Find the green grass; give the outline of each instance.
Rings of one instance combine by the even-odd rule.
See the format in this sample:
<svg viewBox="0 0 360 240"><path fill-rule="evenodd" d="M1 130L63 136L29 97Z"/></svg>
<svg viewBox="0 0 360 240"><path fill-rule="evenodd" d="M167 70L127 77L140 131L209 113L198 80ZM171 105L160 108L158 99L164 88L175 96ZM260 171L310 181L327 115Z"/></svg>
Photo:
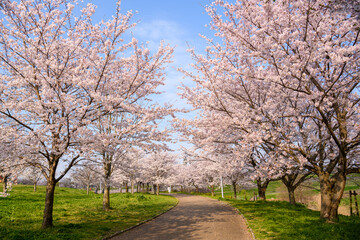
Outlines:
<svg viewBox="0 0 360 240"><path fill-rule="evenodd" d="M102 209L102 195L97 195L93 193L86 195L86 191L66 188L57 188L55 193L54 212L53 218L55 227L47 230L40 230L41 226L45 195L45 187L39 185L38 190L35 194L32 186L14 185L12 190L7 198L0 198L0 239L77 239L100 239L105 236L127 228L161 213L169 209L177 203L176 199L170 196L158 196L147 194L112 194L110 199L112 210L106 213Z"/></svg>
<svg viewBox="0 0 360 240"><path fill-rule="evenodd" d="M285 196L286 200L288 197L287 190L284 184L279 180L275 181L271 181L268 186L266 192L266 199L271 200L269 199L279 200L280 196ZM351 181L347 181L344 194L341 205L349 205L349 199L348 194L349 190L359 190L359 186L358 186ZM254 191L257 195L257 188L247 190L242 190L237 192L237 200L250 200L254 195ZM307 188L301 194L308 195L315 195L320 193L319 189L320 189L320 185L318 181L315 181L310 184L312 188L317 188L315 189ZM224 185L224 197L229 199L233 198L233 191L231 185ZM219 187L215 191L215 195L217 198L221 196L221 191ZM199 195L209 196L212 194L210 193L204 193ZM353 174L352 176L360 177L360 174ZM358 195L358 202L360 206L360 195ZM295 193L296 196L299 193ZM246 199L245 197L246 194Z"/></svg>
<svg viewBox="0 0 360 240"><path fill-rule="evenodd" d="M277 197L277 189L282 185L282 181L271 181L268 186L266 193L267 200L268 199L276 199ZM237 192L237 199L240 200L247 200L251 199L254 195L254 191L257 195L258 193L257 188L253 188L255 189L245 190L241 190ZM224 198L230 199L233 198L233 190L231 185L224 185L224 190L223 188L224 194ZM215 190L215 196L216 198L221 197L221 190L218 186ZM198 193L193 192L190 194L198 195L211 196L211 193L202 193L198 194ZM183 192L183 193L188 194L187 192Z"/></svg>
<svg viewBox="0 0 360 240"><path fill-rule="evenodd" d="M333 224L329 224L324 222L319 219L319 212L310 210L302 205L293 206L286 202L270 201L272 202L257 201L255 202L236 200L227 199L228 202L240 210L247 220L255 235L256 239L260 239L264 240L271 239L273 240L278 239L284 240L289 239L305 240L335 239L344 240L359 239L360 233L360 218L356 217L348 217L340 215L340 219L339 223Z"/></svg>

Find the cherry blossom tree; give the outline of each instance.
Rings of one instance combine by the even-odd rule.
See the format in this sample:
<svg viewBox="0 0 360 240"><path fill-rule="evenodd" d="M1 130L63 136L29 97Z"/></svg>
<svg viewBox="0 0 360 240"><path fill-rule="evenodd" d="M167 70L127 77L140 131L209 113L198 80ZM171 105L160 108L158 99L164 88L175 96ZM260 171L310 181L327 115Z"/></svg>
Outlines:
<svg viewBox="0 0 360 240"><path fill-rule="evenodd" d="M118 166L114 169L114 173L112 177L113 181L120 182L125 182L126 192L128 192L129 182L130 184L130 190L131 194L135 194L135 185L138 179L139 179L143 169L141 163L141 162L144 157L144 152L138 149L134 148L129 148L124 154L121 161L118 162Z"/></svg>
<svg viewBox="0 0 360 240"><path fill-rule="evenodd" d="M90 162L83 162L81 165L74 168L71 174L71 178L82 187L84 186L87 192L87 195L89 195L90 187L90 185L95 184L99 178L99 172L98 168L94 163Z"/></svg>
<svg viewBox="0 0 360 240"><path fill-rule="evenodd" d="M123 112L116 115L109 115L102 118L90 125L93 132L95 141L89 144L95 152L103 167L104 188L103 209L107 211L110 210L110 186L111 176L115 169L121 167L126 172L124 168L129 159L125 160L128 157L134 157L133 161L137 160L135 147L139 148L148 149L165 147L165 145L159 143L168 140L168 134L166 130L160 130L158 122L163 119L167 115L173 112L168 106L163 107L150 105L150 100L145 99L151 94L156 94L155 88L157 84L161 84L162 79L153 79L152 70L157 70L167 59L162 60L155 56L152 62L148 59L145 61L150 65L145 68L145 63L136 63L140 66L135 70L141 72L136 74L140 78L132 82L133 88L138 90L128 93L127 100L132 108L124 107ZM133 194L134 188L133 174L131 174L131 188ZM137 170L132 168L130 171Z"/></svg>
<svg viewBox="0 0 360 240"><path fill-rule="evenodd" d="M176 172L174 170L176 162L175 155L168 152L154 152L147 155L143 161L142 160L142 165L147 175L148 173L149 178L156 188L155 194L159 195L160 187L161 184L166 184L171 185L171 179L172 175Z"/></svg>
<svg viewBox="0 0 360 240"><path fill-rule="evenodd" d="M3 196L6 197L8 190L8 184L11 183L11 178L17 178L18 175L23 172L23 168L21 164L26 156L26 149L23 145L19 145L17 141L17 135L15 130L7 126L3 126L5 127L0 128L0 176L3 183Z"/></svg>
<svg viewBox="0 0 360 240"><path fill-rule="evenodd" d="M40 180L43 179L43 175L40 169L36 167L32 166L28 166L22 174L22 176L29 180L33 185L34 192L36 192L37 188L37 185Z"/></svg>
<svg viewBox="0 0 360 240"><path fill-rule="evenodd" d="M224 156L226 161L221 162L222 172L226 180L227 179L228 179L233 189L233 195L234 199L237 199L237 186L241 184L242 183L251 182L251 178L252 174L250 169L245 166L244 162L235 155L233 154L229 154Z"/></svg>
<svg viewBox="0 0 360 240"><path fill-rule="evenodd" d="M187 163L182 163L184 164L179 164L176 166L174 175L175 177L174 182L175 184L174 185L180 186L180 191L183 192L187 192L189 187L192 187L192 179L195 175L196 178L196 175L192 174L192 169L191 165Z"/></svg>
<svg viewBox="0 0 360 240"><path fill-rule="evenodd" d="M352 14L360 20L360 1L358 0L334 0L330 6L334 11L341 11Z"/></svg>
<svg viewBox="0 0 360 240"><path fill-rule="evenodd" d="M10 125L19 132L20 142L25 144L42 171L47 181L45 207L42 228L53 227L53 207L55 186L73 166L86 157L87 149L84 143L88 143L91 132L88 126L104 116L121 112L130 107L128 97L138 90L132 84L139 80L134 69L140 69L139 63L144 63L145 71L152 71L151 79L143 79L146 90L157 86L157 78L163 76L159 65L150 64L155 69L148 69L147 61L152 62L156 59L167 58L171 49L167 47L160 47L153 59L146 50L140 47L135 39L125 44L123 34L134 25L129 22L133 13L121 14L119 0L115 15L111 20L94 24L91 19L96 7L89 3L79 11L75 7L79 5L78 1L50 0L11 1L7 0L0 3L0 9L4 17L0 22L0 68L1 80L0 84L1 102L0 110L2 125ZM57 170L60 164L65 168L60 174ZM142 98L142 91L134 95ZM147 83L155 81L155 86Z"/></svg>
<svg viewBox="0 0 360 240"><path fill-rule="evenodd" d="M216 100L210 100L206 99L206 101L190 102L195 105L200 104L203 109L199 114L200 117L192 120L183 120L175 124L178 130L183 133L183 138L194 145L196 150L187 149L186 151L191 157L202 161L215 162L219 171L218 176L228 177L234 180L237 178L236 175L242 172L247 172L253 180L257 182L258 191L260 200L266 200L265 192L270 181L278 179L283 174L279 170L280 163L275 165L271 163L270 158L271 155L267 154L261 147L258 139L252 140L248 137L246 142L244 139L247 134L245 131L234 126L234 119L219 108L212 105ZM192 101L191 96L185 93L185 96ZM231 184L236 186L236 181L232 181ZM206 92L205 99L209 96Z"/></svg>
<svg viewBox="0 0 360 240"><path fill-rule="evenodd" d="M194 88L184 88L184 95L195 107L222 114L218 126L231 125L243 133L238 145L250 144L261 149L258 156L266 154L268 159L267 164L260 163L258 168L266 168L271 165L276 166L273 171L284 166L289 169L302 167L317 175L320 181L322 201L320 217L330 222L338 219L337 212L346 182L346 175L355 172L359 172L359 160L356 155L360 141L358 112L359 62L359 23L357 17L345 11L332 11L332 1L325 0L311 1L257 1L253 0L237 1L232 4L218 0L206 9L212 19L211 28L216 31L215 40L207 39L210 45L206 50L206 55L198 55L192 50L196 64L195 68L201 75L187 73L198 85ZM224 16L218 14L219 9L224 9ZM228 117L228 122L220 121Z"/></svg>

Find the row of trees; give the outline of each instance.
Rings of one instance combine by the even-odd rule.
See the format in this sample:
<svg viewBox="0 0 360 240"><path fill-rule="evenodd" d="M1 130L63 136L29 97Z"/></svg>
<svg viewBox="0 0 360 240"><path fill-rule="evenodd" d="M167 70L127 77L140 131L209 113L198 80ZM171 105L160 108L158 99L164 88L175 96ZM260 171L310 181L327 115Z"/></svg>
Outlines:
<svg viewBox="0 0 360 240"><path fill-rule="evenodd" d="M168 152L146 153L139 151L132 151L118 163L110 177L107 181L112 188L117 187L133 194L135 190L138 192L146 187L146 192L153 188L154 193L159 194L159 185L174 185L175 183L176 168L177 164L175 155ZM91 186L95 185L97 191L101 188L98 184L103 184L107 180L103 177L101 163L85 162L74 168L68 180L69 180L70 186L78 188L85 188L88 195ZM104 199L103 203L104 207L110 208L110 196L106 189L107 185L103 185Z"/></svg>
<svg viewBox="0 0 360 240"><path fill-rule="evenodd" d="M53 225L52 219L55 186L73 167L85 159L91 162L101 163L101 174L105 180L104 209L109 210L109 181L119 162L126 156L131 149L137 148L146 151L160 151L166 147L162 142L168 140L168 132L159 129L158 122L173 112L170 106L159 106L151 102L151 97L160 93L155 89L164 83L164 67L170 60L174 49L163 44L152 53L126 32L136 25L131 23L132 12L121 14L119 0L115 14L110 20L94 23L92 17L96 8L93 4L87 4L74 0L54 0L14 1L6 0L0 2L1 19L0 24L0 85L1 167L3 172L15 171L16 167L33 166L41 170L47 181L45 205L42 228L47 228Z"/></svg>
<svg viewBox="0 0 360 240"><path fill-rule="evenodd" d="M192 52L195 71L183 73L196 83L195 87L183 87L182 96L198 111L198 117L191 120L176 121L175 126L195 148L187 151L189 164L176 166L176 175L171 180L179 184L199 187L202 183L213 190L220 176L229 180L233 186L250 178L257 182L260 198L264 199L268 182L280 178L288 188L290 202L295 203L294 190L311 175L317 175L320 181L322 201L320 217L330 221L337 221L337 210L345 187L347 175L360 171L358 152L360 143L359 124L359 83L360 31L357 1L303 0L255 0L237 1L233 4L216 0L206 9L212 19L211 27L215 32L215 39L205 38L209 44L204 55ZM94 5L71 0L42 0L14 1L6 0L0 2L2 18L0 22L0 174L9 176L20 168L30 166L40 170L47 180L45 206L42 227L51 228L55 186L75 166L81 163L89 169L98 171L104 182L103 210L110 210L110 181L125 182L133 186L135 182L162 184L174 167L174 157L164 152L171 131L159 129L159 122L176 111L170 107L153 104L152 97L158 94L157 87L163 84L165 67L171 60L173 48L162 44L152 53L126 32L136 25L131 23L132 12L120 13L120 0L112 20L93 23ZM217 14L223 9L223 16Z"/></svg>
<svg viewBox="0 0 360 240"><path fill-rule="evenodd" d="M257 182L260 198L265 199L265 191L268 183L273 179L282 179L289 191L290 201L294 202L293 192L296 187L310 175L316 175L320 181L321 193L321 218L331 222L338 220L338 207L344 191L347 175L360 172L359 148L360 142L359 122L359 88L360 28L358 14L359 1L347 1L311 0L287 1L289 0L263 1L255 0L237 1L232 4L219 0L210 5L206 10L212 19L211 29L215 31L215 38L205 38L208 43L205 54L198 54L192 50L195 72L182 71L196 83L195 87L184 86L182 95L199 113L199 117L193 120L184 120L175 124L194 145L195 149L191 153L197 160L221 158L220 164L231 158L241 162L237 166L246 168Z"/></svg>

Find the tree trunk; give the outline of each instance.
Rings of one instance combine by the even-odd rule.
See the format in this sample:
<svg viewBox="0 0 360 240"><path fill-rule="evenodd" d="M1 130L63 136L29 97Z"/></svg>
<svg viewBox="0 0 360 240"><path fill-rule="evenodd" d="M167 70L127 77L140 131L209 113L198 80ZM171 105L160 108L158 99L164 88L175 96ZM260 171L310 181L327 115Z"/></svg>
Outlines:
<svg viewBox="0 0 360 240"><path fill-rule="evenodd" d="M289 198L289 203L293 205L296 205L295 193L295 189L290 187L287 187Z"/></svg>
<svg viewBox="0 0 360 240"><path fill-rule="evenodd" d="M132 176L131 179L131 194L134 194L134 181Z"/></svg>
<svg viewBox="0 0 360 240"><path fill-rule="evenodd" d="M108 181L105 181L104 191L103 200L103 210L108 211L110 210L110 187L106 182Z"/></svg>
<svg viewBox="0 0 360 240"><path fill-rule="evenodd" d="M295 185L295 181L298 175L299 174L287 174L281 178L282 181L286 187L288 192L289 199L289 203L293 205L296 205L295 192L295 190L298 185Z"/></svg>
<svg viewBox="0 0 360 240"><path fill-rule="evenodd" d="M112 156L107 154L104 154L104 178L103 197L103 210L108 211L110 210L110 180L112 169Z"/></svg>
<svg viewBox="0 0 360 240"><path fill-rule="evenodd" d="M156 195L159 195L160 188L159 184L157 184L156 189Z"/></svg>
<svg viewBox="0 0 360 240"><path fill-rule="evenodd" d="M211 192L211 196L215 196L214 185L212 185L210 186Z"/></svg>
<svg viewBox="0 0 360 240"><path fill-rule="evenodd" d="M52 175L51 173L47 182L46 190L45 207L44 212L42 225L42 229L46 229L52 227L53 227L53 210L54 196L56 184L55 177L55 172ZM51 169L52 170L54 171L55 170Z"/></svg>
<svg viewBox="0 0 360 240"><path fill-rule="evenodd" d="M269 179L266 179L262 184L261 179L257 179L257 185L258 189L259 199L262 200L266 201L266 197L265 193L268 185L270 181Z"/></svg>
<svg viewBox="0 0 360 240"><path fill-rule="evenodd" d="M284 184L287 188L289 197L289 203L293 205L296 205L295 192L296 188L302 183L308 180L309 175L313 174L310 171L309 173L305 173L300 177L299 178L299 173L293 173L284 175L281 179Z"/></svg>
<svg viewBox="0 0 360 240"><path fill-rule="evenodd" d="M36 192L37 188L37 183L38 182L34 181L33 186L34 192Z"/></svg>
<svg viewBox="0 0 360 240"><path fill-rule="evenodd" d="M157 190L156 192L156 186L157 185L153 184L153 194L156 194Z"/></svg>
<svg viewBox="0 0 360 240"><path fill-rule="evenodd" d="M87 191L87 195L89 195L89 189L90 187L88 183L86 187Z"/></svg>
<svg viewBox="0 0 360 240"><path fill-rule="evenodd" d="M146 191L148 194L149 190L149 183L147 183L146 187Z"/></svg>
<svg viewBox="0 0 360 240"><path fill-rule="evenodd" d="M330 177L330 173L323 173L319 175L321 194L321 203L320 218L325 220L331 223L338 221L338 208L345 188L346 182L346 177L344 173L337 173Z"/></svg>
<svg viewBox="0 0 360 240"><path fill-rule="evenodd" d="M7 187L8 177L6 174L3 179L3 193L6 193L7 191Z"/></svg>
<svg viewBox="0 0 360 240"><path fill-rule="evenodd" d="M232 184L234 193L233 197L234 195L234 199L237 199L237 194L236 185L236 181L232 181Z"/></svg>
<svg viewBox="0 0 360 240"><path fill-rule="evenodd" d="M129 189L127 181L125 184L125 192L128 193L129 193Z"/></svg>

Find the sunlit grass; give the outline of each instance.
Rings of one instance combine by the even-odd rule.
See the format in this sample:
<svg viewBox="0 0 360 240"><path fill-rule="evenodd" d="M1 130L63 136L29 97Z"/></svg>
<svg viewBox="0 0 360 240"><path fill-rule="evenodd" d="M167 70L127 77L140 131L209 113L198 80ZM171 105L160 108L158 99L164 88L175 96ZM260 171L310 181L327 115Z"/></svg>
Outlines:
<svg viewBox="0 0 360 240"><path fill-rule="evenodd" d="M286 202L271 201L269 202L260 201L252 202L227 199L228 202L238 209L246 218L255 235L256 239L272 239L291 240L295 239L299 240L304 239L308 240L315 239L313 240L325 239L352 240L359 239L360 233L360 218L356 217L349 217L340 215L340 219L339 223L333 224L326 223L319 219L319 212L307 209L305 206L301 205L294 206Z"/></svg>
<svg viewBox="0 0 360 240"><path fill-rule="evenodd" d="M274 181L270 182L267 189L266 194L267 199L276 199L278 194L277 190L282 183L281 181ZM243 189L239 191L237 191L237 199L240 200L247 200L251 199L254 195L254 193L257 194L257 189L255 188L253 189L249 189L247 190ZM234 192L233 194L233 189L231 185L224 185L223 189L225 198L233 198ZM221 197L221 190L218 186L215 190L215 196L216 198ZM210 192L204 193L199 193L193 192L191 194L208 196L212 196ZM183 192L183 193L188 194L187 192Z"/></svg>
<svg viewBox="0 0 360 240"><path fill-rule="evenodd" d="M0 239L100 239L104 236L127 228L161 213L175 205L177 201L175 198L168 196L158 196L147 194L111 194L111 204L112 210L108 212L102 211L102 195L98 195L93 193L86 195L86 191L66 188L57 188L55 194L54 213L53 217L55 227L45 231L40 229L41 225L44 206L45 192L45 187L39 186L38 191L34 193L32 186L14 185L12 190L7 198L0 198Z"/></svg>

